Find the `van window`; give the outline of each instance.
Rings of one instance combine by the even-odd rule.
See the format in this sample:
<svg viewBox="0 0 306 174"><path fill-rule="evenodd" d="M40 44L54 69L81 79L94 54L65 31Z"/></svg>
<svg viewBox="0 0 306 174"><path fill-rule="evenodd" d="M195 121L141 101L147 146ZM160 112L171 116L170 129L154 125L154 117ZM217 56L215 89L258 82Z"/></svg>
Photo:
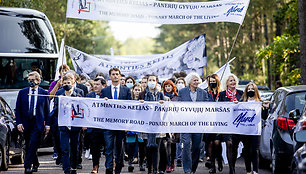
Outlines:
<svg viewBox="0 0 306 174"><path fill-rule="evenodd" d="M0 28L0 36L1 40L0 45L0 53L48 53L52 54L57 53L57 49L55 43L55 39L52 34L52 30L49 24L46 20L35 17L28 17L8 15L11 13L0 13L0 19L1 23Z"/></svg>
<svg viewBox="0 0 306 174"><path fill-rule="evenodd" d="M1 58L0 61L0 89L21 89L28 86L27 76L29 72L35 71L35 70L40 72L42 78L40 86L46 89L48 89L51 81L53 80L56 69L56 60L58 59L47 58L41 59L43 58Z"/></svg>

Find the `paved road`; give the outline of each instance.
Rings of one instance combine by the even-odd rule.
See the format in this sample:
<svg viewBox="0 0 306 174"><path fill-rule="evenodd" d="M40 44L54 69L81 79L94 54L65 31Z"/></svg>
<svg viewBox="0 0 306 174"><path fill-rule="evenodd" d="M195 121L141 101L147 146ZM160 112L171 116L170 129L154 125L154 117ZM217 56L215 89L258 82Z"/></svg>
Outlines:
<svg viewBox="0 0 306 174"><path fill-rule="evenodd" d="M40 166L38 171L37 174L59 174L63 173L63 170L59 167L55 165L55 161L51 158L52 154L52 150L51 148L45 149L40 149L39 152L39 156ZM15 174L22 174L24 171L23 164L18 164L20 165L10 165L8 171L3 171L0 173ZM92 168L92 161L87 159L83 158L83 168L82 170L78 170L77 174L89 174ZM238 159L237 163L236 164L236 173L239 174L244 174L246 173L243 159ZM201 164L200 162L198 169L197 168L197 173L208 173L208 169L204 166L204 162L202 162ZM104 155L101 159L100 164L100 173L104 173L105 172L104 163ZM139 174L144 174L148 172L140 172L138 167L136 164L135 167L134 173ZM177 167L175 172L172 173L182 174L184 173L182 167L178 168ZM259 170L259 174L271 174L271 170ZM219 173L223 173L227 174L229 170L228 169L228 165L225 165L223 171L221 172L216 172ZM127 164L125 161L125 166L122 171L123 174L127 174L129 173L127 169Z"/></svg>

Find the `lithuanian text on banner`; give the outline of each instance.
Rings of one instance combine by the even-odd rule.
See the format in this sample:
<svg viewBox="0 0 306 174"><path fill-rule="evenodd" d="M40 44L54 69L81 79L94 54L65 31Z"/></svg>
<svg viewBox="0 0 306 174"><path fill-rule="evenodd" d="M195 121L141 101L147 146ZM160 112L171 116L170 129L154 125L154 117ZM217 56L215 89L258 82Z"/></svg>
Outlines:
<svg viewBox="0 0 306 174"><path fill-rule="evenodd" d="M116 130L126 130L150 133L213 133L261 135L261 102L241 102L237 104L224 102L166 102L162 104L155 102L147 102L141 103L138 101L112 100L108 100L88 98L67 97L63 96L59 98L59 126L65 126L88 127Z"/></svg>
<svg viewBox="0 0 306 174"><path fill-rule="evenodd" d="M116 59L108 59L98 58L94 56L87 54L76 49L66 46L72 61L74 68L78 74L85 74L94 79L97 73L101 72L105 74L108 74L109 69L115 67L120 69L121 73L125 74L126 76L130 75L134 77L141 78L148 74L154 74L161 78L170 78L173 73L183 71L187 73L196 72L201 75L203 74L203 68L206 64L206 40L205 33L188 41L172 50L168 52L163 54L149 55L142 55L142 60L140 60L140 56L125 56L127 61L119 61ZM127 60L139 60L132 62Z"/></svg>
<svg viewBox="0 0 306 174"><path fill-rule="evenodd" d="M221 22L230 22L242 24L249 4L249 0L228 0L205 2L192 2L186 3L162 1L146 0L85 0L68 0L67 5L67 12L66 16L69 18L74 18L96 20L116 21L145 23L166 24L191 24L198 23Z"/></svg>

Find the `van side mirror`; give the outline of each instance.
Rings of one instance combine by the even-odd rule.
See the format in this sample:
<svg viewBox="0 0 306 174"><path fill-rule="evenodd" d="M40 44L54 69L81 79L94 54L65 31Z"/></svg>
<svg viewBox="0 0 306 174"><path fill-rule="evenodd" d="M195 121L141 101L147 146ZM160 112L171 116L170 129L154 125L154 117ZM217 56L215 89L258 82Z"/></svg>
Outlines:
<svg viewBox="0 0 306 174"><path fill-rule="evenodd" d="M296 124L300 117L301 116L300 111L299 109L295 109L289 112L289 118L293 120L295 123Z"/></svg>

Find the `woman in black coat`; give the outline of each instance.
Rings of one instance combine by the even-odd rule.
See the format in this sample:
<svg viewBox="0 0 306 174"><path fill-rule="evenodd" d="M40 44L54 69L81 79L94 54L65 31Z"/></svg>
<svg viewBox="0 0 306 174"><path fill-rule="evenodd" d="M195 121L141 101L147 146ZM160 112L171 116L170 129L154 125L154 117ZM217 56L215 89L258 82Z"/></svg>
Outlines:
<svg viewBox="0 0 306 174"><path fill-rule="evenodd" d="M223 83L223 87L224 91L220 92L219 96L217 100L217 101L224 102L233 102L237 103L241 98L244 92L235 88L238 86L238 78L233 74L229 74L229 75L225 77L222 81ZM229 163L230 174L234 174L235 172L235 165L237 157L237 153L239 142L241 141L241 137L240 135L228 134L223 134L222 137L223 141L227 142L226 143L227 154L227 158Z"/></svg>

